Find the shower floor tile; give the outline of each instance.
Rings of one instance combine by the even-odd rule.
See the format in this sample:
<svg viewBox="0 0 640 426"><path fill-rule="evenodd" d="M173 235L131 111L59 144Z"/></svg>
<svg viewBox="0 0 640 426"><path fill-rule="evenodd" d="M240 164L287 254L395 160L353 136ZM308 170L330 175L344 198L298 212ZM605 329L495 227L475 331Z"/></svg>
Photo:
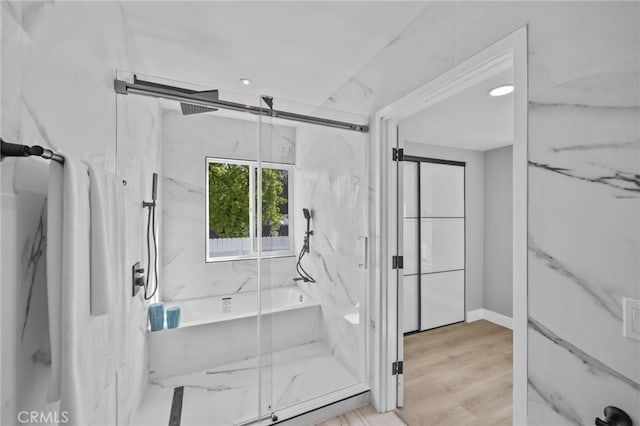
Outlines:
<svg viewBox="0 0 640 426"><path fill-rule="evenodd" d="M257 359L253 358L202 371L154 380L148 383L141 405L133 425L140 426L168 424L174 387L184 386L181 425L185 426L200 425L231 425L256 418L258 410L258 386ZM261 378L264 406L272 404L276 413L282 409L359 383L357 379L331 354L329 348L319 341L273 353L272 357L263 358L262 363L273 368L263 368ZM264 407L263 412L271 410Z"/></svg>

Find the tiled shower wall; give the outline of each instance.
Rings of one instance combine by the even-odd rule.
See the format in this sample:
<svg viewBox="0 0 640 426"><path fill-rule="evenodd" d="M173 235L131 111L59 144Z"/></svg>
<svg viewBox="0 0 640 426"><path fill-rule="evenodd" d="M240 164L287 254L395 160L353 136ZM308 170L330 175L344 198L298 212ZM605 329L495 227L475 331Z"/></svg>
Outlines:
<svg viewBox="0 0 640 426"><path fill-rule="evenodd" d="M290 222L296 254L301 250L306 223L301 208L310 208L313 213L311 251L302 263L318 283L298 283L322 304L323 326L320 334L331 350L357 377L364 379L364 333L361 325L364 321L365 270L358 267L362 250L360 236L366 235L366 222L362 220L366 213L366 143L364 134L295 123L296 127L276 125L266 119L261 130L262 160L295 165L293 176L294 197L290 209ZM257 290L257 265L255 260L204 263L205 203L206 157L252 160L256 158L257 140L257 123L213 114L185 116L175 109L165 109L162 114L163 160L162 173L163 229L162 234L162 299L175 300L252 291ZM296 256L262 260L262 289L294 284ZM289 333L290 329L270 329L274 339ZM351 323L344 317L354 313L357 323ZM270 296L263 294L263 303L269 306Z"/></svg>
<svg viewBox="0 0 640 426"><path fill-rule="evenodd" d="M162 109L162 179L160 185L162 197L161 266L161 300L169 301L253 291L258 289L257 260L245 260L214 262L205 262L206 210L205 212L206 157L241 160L255 160L257 156L258 136L258 122L250 120L224 116L220 113L213 113L183 116L178 109ZM277 125L271 126L264 125L262 132L262 161L292 164L296 162L296 128ZM266 259L262 263L262 288L278 287L292 284L295 276L295 256ZM290 208L293 214L293 204Z"/></svg>
<svg viewBox="0 0 640 426"><path fill-rule="evenodd" d="M366 272L363 262L364 244L362 237L367 235L368 223L365 219L367 206L366 135L357 132L340 130L311 125L300 125L297 130L297 162L295 170L296 230L296 251L301 250L306 225L301 208L309 208L312 213L310 251L302 260L301 265L315 279L315 283L299 283L299 285L322 304L325 339L331 351L350 371L359 380L365 381L364 345L366 314L365 306Z"/></svg>
<svg viewBox="0 0 640 426"><path fill-rule="evenodd" d="M128 182L125 191L127 206L127 264L142 260L144 213L140 207L141 200L150 195L151 175L159 166L159 114L157 102L132 96L116 98L112 87L116 68L144 70L140 52L123 16L119 2L23 2L3 1L1 5L2 21L2 137L9 141L47 146L118 173ZM17 413L22 410L56 414L57 405L45 402L50 372L48 324L46 301L46 200L41 188L46 188L47 161L31 158L3 160L0 167L2 179L1 250L1 385L1 425L18 424ZM129 328L126 338L126 357L120 360L101 396L101 404L93 409L94 424L129 424L138 404L146 377L145 350L146 313L143 300L129 297L129 282L122 282L122 295L126 299L124 315ZM33 190L16 189L30 186Z"/></svg>
<svg viewBox="0 0 640 426"><path fill-rule="evenodd" d="M640 169L640 8L639 2L434 2L427 4L421 15L328 100L325 106L371 114L524 25L528 25L529 43L529 158L528 357L528 420L531 425L591 424L606 405L614 404L627 410L635 422L640 422L640 342L622 337L622 297L640 298L640 204L638 176Z"/></svg>

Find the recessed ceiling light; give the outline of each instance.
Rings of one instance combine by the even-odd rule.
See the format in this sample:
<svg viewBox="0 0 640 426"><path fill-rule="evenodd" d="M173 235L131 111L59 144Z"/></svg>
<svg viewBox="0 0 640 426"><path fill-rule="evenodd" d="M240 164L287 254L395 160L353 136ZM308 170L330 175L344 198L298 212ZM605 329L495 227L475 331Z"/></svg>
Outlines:
<svg viewBox="0 0 640 426"><path fill-rule="evenodd" d="M503 85L496 87L492 89L488 92L490 96L494 97L503 96L513 92L514 88L515 87L511 84L506 84L508 85Z"/></svg>
<svg viewBox="0 0 640 426"><path fill-rule="evenodd" d="M238 81L240 81L240 83L246 86L251 84L251 80L247 78L242 78Z"/></svg>

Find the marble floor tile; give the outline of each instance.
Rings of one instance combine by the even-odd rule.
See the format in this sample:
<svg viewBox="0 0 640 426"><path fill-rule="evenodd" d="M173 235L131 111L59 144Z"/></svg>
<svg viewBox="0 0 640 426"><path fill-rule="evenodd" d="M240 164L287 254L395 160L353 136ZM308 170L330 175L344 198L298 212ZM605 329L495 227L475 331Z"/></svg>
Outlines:
<svg viewBox="0 0 640 426"><path fill-rule="evenodd" d="M231 363L206 370L154 380L148 383L141 405L133 425L138 426L164 424L168 422L174 387L184 386L181 425L231 425L247 421L257 417L259 397L263 402L263 413L275 412L312 399L359 383L331 353L329 348L322 342L313 342L274 353L270 356L263 357L260 361L264 367L259 379L256 358Z"/></svg>

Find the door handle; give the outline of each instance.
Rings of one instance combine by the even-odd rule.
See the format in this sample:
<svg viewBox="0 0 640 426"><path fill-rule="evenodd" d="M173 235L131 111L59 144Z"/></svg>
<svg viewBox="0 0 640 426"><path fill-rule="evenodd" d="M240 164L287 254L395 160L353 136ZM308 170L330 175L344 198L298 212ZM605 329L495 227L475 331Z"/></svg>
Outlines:
<svg viewBox="0 0 640 426"><path fill-rule="evenodd" d="M359 243L361 247L360 258L358 261L358 268L363 269L368 269L368 237L366 236L358 236Z"/></svg>
<svg viewBox="0 0 640 426"><path fill-rule="evenodd" d="M621 409L613 406L607 406L604 410L605 419L595 418L595 426L633 426L633 422L627 413Z"/></svg>

